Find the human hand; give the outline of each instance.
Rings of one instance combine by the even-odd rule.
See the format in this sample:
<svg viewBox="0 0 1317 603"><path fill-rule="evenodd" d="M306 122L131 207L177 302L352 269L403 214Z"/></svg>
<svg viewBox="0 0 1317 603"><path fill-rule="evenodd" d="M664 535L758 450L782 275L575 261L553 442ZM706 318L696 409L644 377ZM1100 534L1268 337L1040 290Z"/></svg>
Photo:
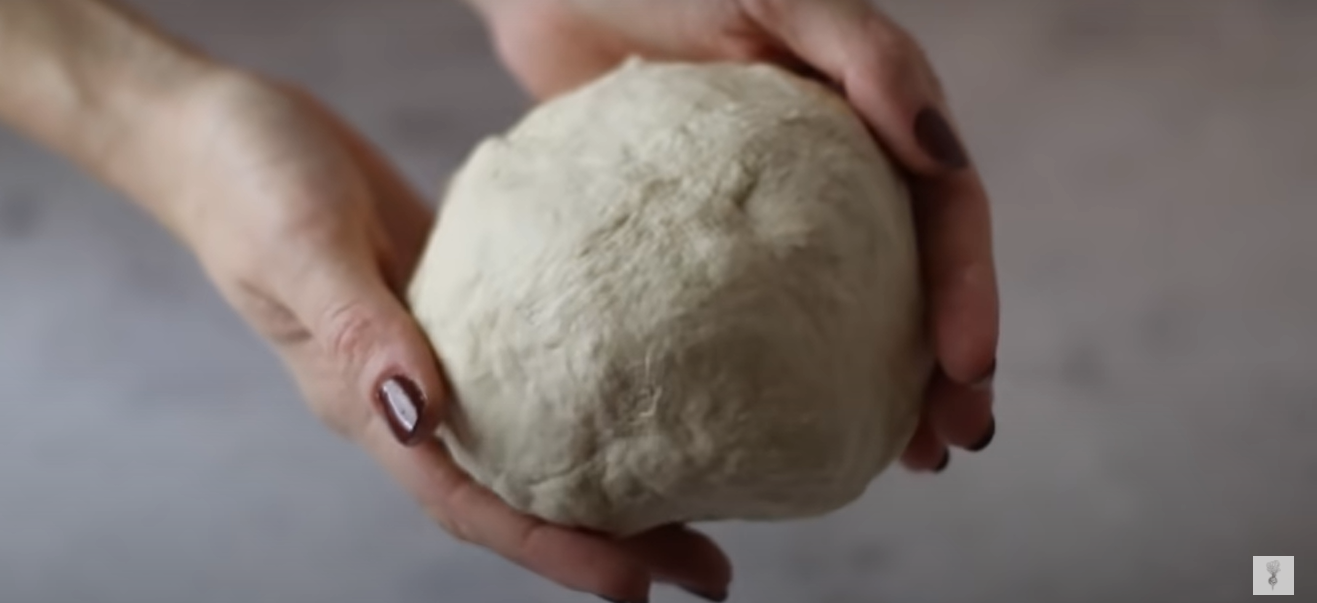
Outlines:
<svg viewBox="0 0 1317 603"><path fill-rule="evenodd" d="M918 43L898 25L864 0L471 0L485 17L503 61L535 97L552 97L596 78L633 54L656 60L715 61L770 61L815 77L836 86L870 127L881 144L906 170L913 195L937 370L930 383L923 418L901 461L914 470L941 471L949 460L948 446L981 451L995 435L992 388L998 333L998 305L988 200L983 186L950 122L947 103L938 79Z"/></svg>
<svg viewBox="0 0 1317 603"><path fill-rule="evenodd" d="M225 75L198 87L178 109L162 113L160 127L149 134L158 161L147 172L137 171L121 179L151 207L166 208L157 216L191 247L228 302L276 349L298 384L313 412L339 433L361 446L415 497L430 516L458 539L480 545L566 586L624 601L645 601L653 578L721 598L729 570L727 559L705 536L676 525L622 541L548 524L514 511L457 468L434 433L448 399L441 366L400 297L427 239L434 217L421 200L365 141L313 99L297 91L244 76Z"/></svg>

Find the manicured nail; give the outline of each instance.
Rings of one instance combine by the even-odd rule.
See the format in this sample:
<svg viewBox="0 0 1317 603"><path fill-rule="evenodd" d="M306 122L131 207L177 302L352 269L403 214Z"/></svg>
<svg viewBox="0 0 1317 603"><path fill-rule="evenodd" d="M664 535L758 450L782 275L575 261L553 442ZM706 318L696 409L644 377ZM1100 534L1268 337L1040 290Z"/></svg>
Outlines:
<svg viewBox="0 0 1317 603"><path fill-rule="evenodd" d="M986 448L992 441L995 436L996 427L995 416L991 422L989 427L983 436L976 442L968 447L966 449L972 452L977 452Z"/></svg>
<svg viewBox="0 0 1317 603"><path fill-rule="evenodd" d="M943 457L941 461L933 470L934 473L940 473L944 471L949 464L950 460L950 451L944 451Z"/></svg>
<svg viewBox="0 0 1317 603"><path fill-rule="evenodd" d="M692 595L708 601L719 603L726 601L728 597L728 593L725 591L716 594L685 587L681 587L683 590Z"/></svg>
<svg viewBox="0 0 1317 603"><path fill-rule="evenodd" d="M972 384L971 388L977 391L987 391L991 390L994 384L997 361L994 359L982 377Z"/></svg>
<svg viewBox="0 0 1317 603"><path fill-rule="evenodd" d="M968 165L968 158L965 150L951 126L939 110L930 106L919 112L914 123L914 133L918 142L927 154L950 169L962 169Z"/></svg>
<svg viewBox="0 0 1317 603"><path fill-rule="evenodd" d="M418 443L421 435L417 432L425 405L425 398L415 382L404 376L398 375L390 378L382 384L376 395L376 401L396 439L401 443L409 446Z"/></svg>

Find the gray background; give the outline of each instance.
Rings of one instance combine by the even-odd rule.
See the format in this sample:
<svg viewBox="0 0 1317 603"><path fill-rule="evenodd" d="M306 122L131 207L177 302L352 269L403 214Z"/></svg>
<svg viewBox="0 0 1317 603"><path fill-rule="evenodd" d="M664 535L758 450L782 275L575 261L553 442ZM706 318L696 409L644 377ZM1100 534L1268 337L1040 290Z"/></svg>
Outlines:
<svg viewBox="0 0 1317 603"><path fill-rule="evenodd" d="M781 525L715 526L738 565L733 600L778 603L1176 600L1233 601L1247 595L1253 554L1297 555L1300 596L1317 556L1317 448L1314 444L1317 275L1309 232L1317 221L1317 3L1303 0L961 0L887 4L925 42L945 79L993 194L1004 306L997 442L983 455L958 455L945 475L935 479L892 473L861 502L828 519ZM223 304L185 253L142 215L56 158L7 132L0 132L0 597L4 603L585 601L442 534L360 453L322 429L304 409L272 355ZM303 82L380 143L419 185L431 190L478 137L504 127L525 108L522 96L494 62L478 23L452 0L139 0L147 12L224 57Z"/></svg>

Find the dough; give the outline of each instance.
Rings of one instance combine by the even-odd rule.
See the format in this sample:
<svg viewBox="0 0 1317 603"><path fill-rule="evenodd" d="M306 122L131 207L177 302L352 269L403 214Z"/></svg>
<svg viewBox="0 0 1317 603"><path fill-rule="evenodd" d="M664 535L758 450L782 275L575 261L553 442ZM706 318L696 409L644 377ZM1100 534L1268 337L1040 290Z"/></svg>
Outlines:
<svg viewBox="0 0 1317 603"><path fill-rule="evenodd" d="M650 63L633 59L605 77L533 110L505 136L483 141L454 178L409 293L413 311L443 362L457 399L441 434L457 463L514 508L555 523L625 536L667 523L723 519L766 520L817 516L849 504L903 450L913 432L930 367L909 198L899 177L847 103L823 87L768 65Z"/></svg>

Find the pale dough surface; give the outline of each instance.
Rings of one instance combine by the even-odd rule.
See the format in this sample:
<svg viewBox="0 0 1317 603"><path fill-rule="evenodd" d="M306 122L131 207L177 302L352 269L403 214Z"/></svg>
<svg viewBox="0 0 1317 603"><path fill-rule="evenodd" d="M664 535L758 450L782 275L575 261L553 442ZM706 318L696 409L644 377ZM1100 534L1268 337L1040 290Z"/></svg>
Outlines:
<svg viewBox="0 0 1317 603"><path fill-rule="evenodd" d="M911 438L931 363L924 331L915 239L907 192L896 172L846 103L822 87L770 66L662 64L632 60L608 76L535 109L507 134L481 143L453 180L409 294L412 309L441 358L457 398L442 434L458 464L515 508L557 523L626 535L671 522L731 519L762 520L808 517L833 511L856 499Z"/></svg>

